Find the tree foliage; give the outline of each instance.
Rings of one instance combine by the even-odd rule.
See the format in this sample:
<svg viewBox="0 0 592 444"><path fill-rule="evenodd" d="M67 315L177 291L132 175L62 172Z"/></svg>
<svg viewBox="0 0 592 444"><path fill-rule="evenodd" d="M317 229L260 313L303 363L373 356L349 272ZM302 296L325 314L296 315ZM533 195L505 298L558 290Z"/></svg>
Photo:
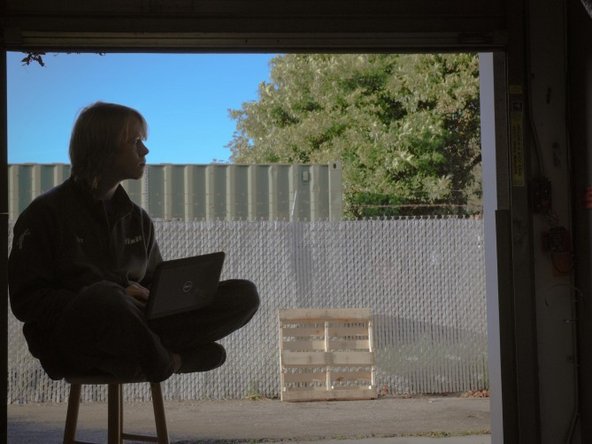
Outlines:
<svg viewBox="0 0 592 444"><path fill-rule="evenodd" d="M260 83L258 100L244 103L240 109L229 111L238 128L229 144L233 163L325 163L336 160L342 161L345 206L347 215L354 218L388 215L465 213L478 211L480 203L480 158L478 58L473 54L429 54L417 55L385 54L310 55L291 54L277 56L271 60L270 82Z"/></svg>

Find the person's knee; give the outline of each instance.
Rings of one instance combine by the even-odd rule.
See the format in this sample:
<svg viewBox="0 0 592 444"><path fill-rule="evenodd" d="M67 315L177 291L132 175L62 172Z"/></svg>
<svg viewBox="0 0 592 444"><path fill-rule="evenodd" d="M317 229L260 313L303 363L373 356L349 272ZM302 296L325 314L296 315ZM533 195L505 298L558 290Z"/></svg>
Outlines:
<svg viewBox="0 0 592 444"><path fill-rule="evenodd" d="M247 280L237 280L237 286L239 287L239 291L241 302L245 307L251 309L254 313L259 307L260 303L260 299L256 285L252 282Z"/></svg>
<svg viewBox="0 0 592 444"><path fill-rule="evenodd" d="M220 282L218 293L213 301L213 305L221 309L232 311L241 318L250 319L258 310L260 303L259 295L255 284L249 280L233 279Z"/></svg>

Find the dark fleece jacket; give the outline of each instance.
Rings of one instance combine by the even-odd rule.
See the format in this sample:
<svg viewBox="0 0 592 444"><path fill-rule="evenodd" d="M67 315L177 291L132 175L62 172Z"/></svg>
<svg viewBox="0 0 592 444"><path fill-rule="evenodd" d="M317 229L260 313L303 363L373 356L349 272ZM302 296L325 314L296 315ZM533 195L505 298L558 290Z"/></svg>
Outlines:
<svg viewBox="0 0 592 444"><path fill-rule="evenodd" d="M123 187L119 186L108 209L99 201L93 198L87 186L71 178L36 199L21 213L14 227L14 237L8 265L8 276L11 308L15 316L24 323L23 330L31 353L38 358L49 376L54 379L63 378L66 371L53 351L52 340L52 331L62 311L76 293L87 286L100 281L111 281L125 287L133 280L149 288L155 268L162 259L156 242L153 223L146 212L130 200Z"/></svg>

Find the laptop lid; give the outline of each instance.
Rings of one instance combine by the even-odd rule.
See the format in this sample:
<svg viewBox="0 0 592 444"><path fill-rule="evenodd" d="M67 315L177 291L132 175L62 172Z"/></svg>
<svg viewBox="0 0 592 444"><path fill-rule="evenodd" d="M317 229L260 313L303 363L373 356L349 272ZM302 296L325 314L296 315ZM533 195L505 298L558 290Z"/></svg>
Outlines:
<svg viewBox="0 0 592 444"><path fill-rule="evenodd" d="M216 293L225 256L225 252L216 252L203 255L160 262L156 269L145 313L147 319L152 319L196 309L208 304Z"/></svg>

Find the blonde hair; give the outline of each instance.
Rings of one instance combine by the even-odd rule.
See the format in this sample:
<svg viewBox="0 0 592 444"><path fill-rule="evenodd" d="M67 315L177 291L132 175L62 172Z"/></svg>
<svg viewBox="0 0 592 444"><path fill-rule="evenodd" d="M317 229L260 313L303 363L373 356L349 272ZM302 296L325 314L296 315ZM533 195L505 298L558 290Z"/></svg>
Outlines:
<svg viewBox="0 0 592 444"><path fill-rule="evenodd" d="M101 102L97 102L84 108L80 113L74 125L70 139L69 150L71 165L71 174L75 179L84 181L93 189L97 188L105 171L111 166L118 149L130 136L132 124L140 123L144 139L147 135L147 124L143 116L137 111L129 107L117 104Z"/></svg>

